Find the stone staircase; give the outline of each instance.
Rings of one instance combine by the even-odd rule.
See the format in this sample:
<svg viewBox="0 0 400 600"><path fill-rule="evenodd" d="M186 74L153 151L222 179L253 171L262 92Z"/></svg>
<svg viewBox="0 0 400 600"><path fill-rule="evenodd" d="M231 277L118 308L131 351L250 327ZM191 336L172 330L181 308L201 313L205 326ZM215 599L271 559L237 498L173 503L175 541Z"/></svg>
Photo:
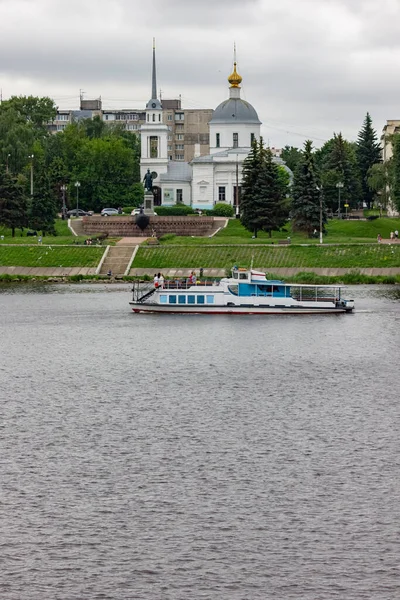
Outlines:
<svg viewBox="0 0 400 600"><path fill-rule="evenodd" d="M118 246L110 246L108 253L99 273L102 274L107 274L110 269L113 276L118 275L124 275L125 271L127 268L133 253L134 249L132 246L133 245L127 246L116 245Z"/></svg>

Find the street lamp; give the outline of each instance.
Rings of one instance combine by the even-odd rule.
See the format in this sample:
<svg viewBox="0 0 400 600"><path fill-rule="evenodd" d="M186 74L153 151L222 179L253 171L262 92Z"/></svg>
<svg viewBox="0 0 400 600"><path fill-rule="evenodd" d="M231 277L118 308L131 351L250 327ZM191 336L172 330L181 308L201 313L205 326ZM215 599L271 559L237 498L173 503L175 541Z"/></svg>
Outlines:
<svg viewBox="0 0 400 600"><path fill-rule="evenodd" d="M61 189L62 193L62 219L65 220L66 214L65 194L65 193L68 188L65 184L63 184L60 189Z"/></svg>
<svg viewBox="0 0 400 600"><path fill-rule="evenodd" d="M342 183L341 181L336 184L336 188L338 189L338 219L342 218L341 217L341 190L344 186L343 181Z"/></svg>
<svg viewBox="0 0 400 600"><path fill-rule="evenodd" d="M34 155L32 154L27 157L31 160L30 173L30 193L32 197L33 195L33 163Z"/></svg>
<svg viewBox="0 0 400 600"><path fill-rule="evenodd" d="M323 205L322 198L323 200L322 191L322 186L321 186L316 185L318 191L319 191L320 211L320 232L319 241L321 245L323 242Z"/></svg>
<svg viewBox="0 0 400 600"><path fill-rule="evenodd" d="M76 189L76 218L78 218L79 199L79 189L81 185L82 184L78 181L76 181L74 185L75 185Z"/></svg>

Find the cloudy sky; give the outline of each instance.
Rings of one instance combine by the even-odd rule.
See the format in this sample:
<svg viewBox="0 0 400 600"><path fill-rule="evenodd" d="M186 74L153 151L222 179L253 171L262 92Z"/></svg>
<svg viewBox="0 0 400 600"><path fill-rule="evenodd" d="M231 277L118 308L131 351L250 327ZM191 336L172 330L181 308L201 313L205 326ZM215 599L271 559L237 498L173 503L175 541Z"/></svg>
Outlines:
<svg viewBox="0 0 400 600"><path fill-rule="evenodd" d="M308 137L318 146L339 130L350 140L355 140L366 112L370 112L379 133L387 119L400 118L400 37L398 27L400 20L400 0L68 0L0 0L0 84L3 100L15 95L49 95L60 108L79 108L79 90L83 90L85 98L103 97L103 108L143 108L150 95L152 38L156 36L158 85L164 99L181 97L184 108L214 108L229 95L227 78L232 68L234 40L237 46L238 70L243 77L242 97L254 105L263 124L263 136L275 148L289 143L300 147Z"/></svg>

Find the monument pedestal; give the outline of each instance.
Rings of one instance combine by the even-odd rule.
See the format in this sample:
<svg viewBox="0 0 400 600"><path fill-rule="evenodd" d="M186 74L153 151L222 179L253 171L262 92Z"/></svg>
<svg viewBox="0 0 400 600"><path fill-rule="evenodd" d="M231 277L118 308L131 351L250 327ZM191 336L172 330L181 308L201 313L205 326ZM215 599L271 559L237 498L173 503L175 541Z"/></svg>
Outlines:
<svg viewBox="0 0 400 600"><path fill-rule="evenodd" d="M144 214L149 215L154 215L154 196L152 192L146 191L145 190L144 199Z"/></svg>

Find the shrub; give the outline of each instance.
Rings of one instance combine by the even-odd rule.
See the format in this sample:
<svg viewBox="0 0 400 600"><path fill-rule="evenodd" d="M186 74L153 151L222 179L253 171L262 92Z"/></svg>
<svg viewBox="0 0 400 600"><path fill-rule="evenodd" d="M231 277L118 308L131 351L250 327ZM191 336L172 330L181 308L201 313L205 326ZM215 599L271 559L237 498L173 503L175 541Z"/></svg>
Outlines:
<svg viewBox="0 0 400 600"><path fill-rule="evenodd" d="M126 206L122 208L124 214L128 214L130 215L132 211L133 211L135 207L131 206Z"/></svg>
<svg viewBox="0 0 400 600"><path fill-rule="evenodd" d="M234 210L232 206L228 204L222 203L217 203L211 213L215 216L228 217L232 217L234 214Z"/></svg>
<svg viewBox="0 0 400 600"><path fill-rule="evenodd" d="M368 221L372 221L378 219L379 217L379 215L369 215L367 218Z"/></svg>
<svg viewBox="0 0 400 600"><path fill-rule="evenodd" d="M176 235L172 233L168 233L166 234L165 234L158 239L162 242L163 242L172 240L176 238Z"/></svg>
<svg viewBox="0 0 400 600"><path fill-rule="evenodd" d="M156 206L155 211L158 216L183 216L195 213L191 206L181 205L167 206Z"/></svg>

